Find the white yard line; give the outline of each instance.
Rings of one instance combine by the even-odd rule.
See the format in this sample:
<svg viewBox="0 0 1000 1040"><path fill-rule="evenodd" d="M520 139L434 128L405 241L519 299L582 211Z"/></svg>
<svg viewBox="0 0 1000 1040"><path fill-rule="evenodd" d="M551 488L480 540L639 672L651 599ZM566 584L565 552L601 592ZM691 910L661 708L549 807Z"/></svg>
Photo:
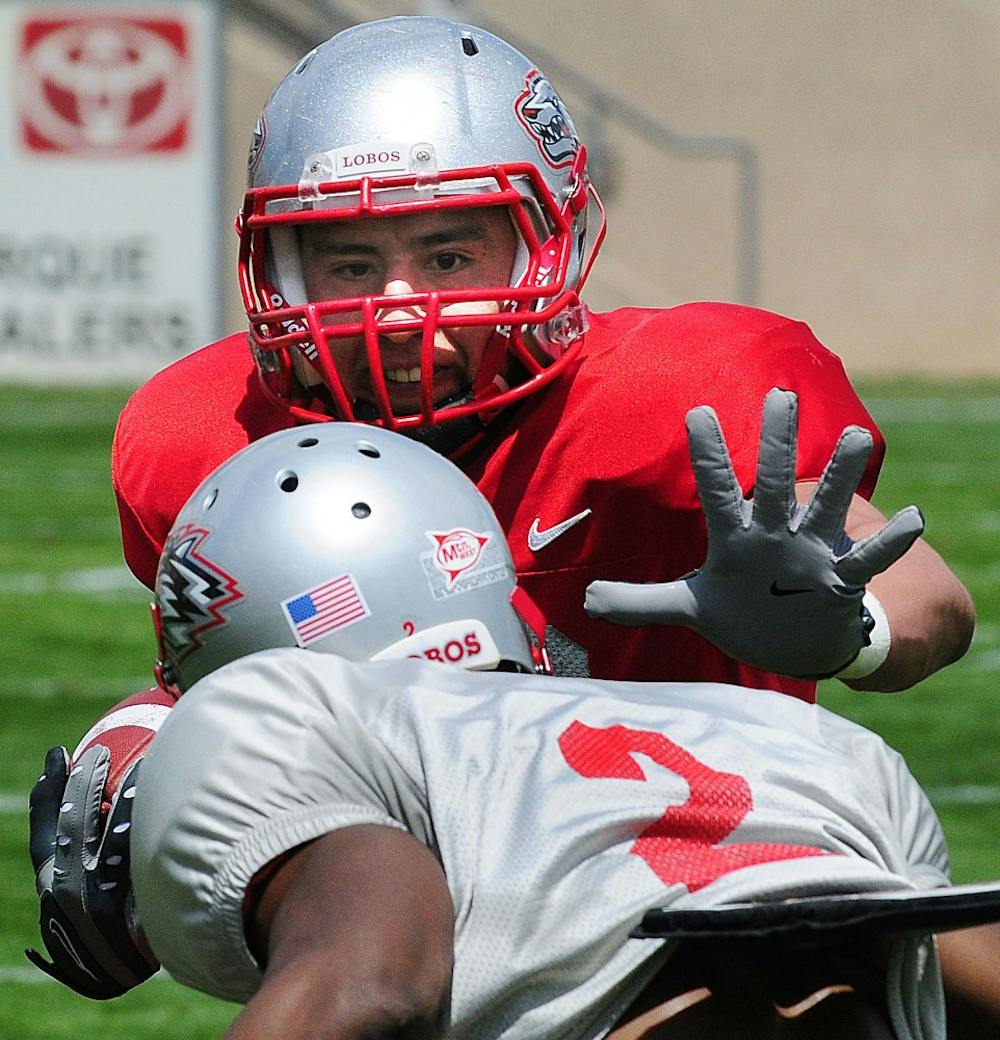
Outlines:
<svg viewBox="0 0 1000 1040"><path fill-rule="evenodd" d="M985 649L978 652L970 652L969 667L973 670L979 672L1000 672L1000 649Z"/></svg>
<svg viewBox="0 0 1000 1040"><path fill-rule="evenodd" d="M44 479L46 491L50 493L54 491L88 491L98 487L103 493L108 488L110 483L106 465L89 469L66 469L47 472ZM33 470L29 460L25 460L19 465L8 464L0 467L0 489L12 491L23 491L30 478Z"/></svg>
<svg viewBox="0 0 1000 1040"><path fill-rule="evenodd" d="M19 401L6 402L2 424L7 431L20 431L42 429L48 432L54 429L76 428L82 425L104 427L114 420L121 406L116 403L83 399L52 399L43 405L26 398ZM121 405L125 402L127 395L124 391L121 395Z"/></svg>
<svg viewBox="0 0 1000 1040"><path fill-rule="evenodd" d="M109 707L123 698L139 691L151 688L153 680L152 667L148 674L136 677L117 678L37 677L29 677L6 675L0 677L0 701L9 696L25 697L41 700L50 700L56 697L91 696L104 696Z"/></svg>
<svg viewBox="0 0 1000 1040"><path fill-rule="evenodd" d="M1000 804L1000 785L988 785L972 784L970 785L953 785L927 788L927 793L933 804L938 805L989 805Z"/></svg>
<svg viewBox="0 0 1000 1040"><path fill-rule="evenodd" d="M14 965L0 966L0 982L8 982L30 984L40 983L44 984L61 985L49 976L26 962L24 966ZM162 969L150 978L159 981L167 980L171 977Z"/></svg>
<svg viewBox="0 0 1000 1040"><path fill-rule="evenodd" d="M17 544L32 540L61 539L74 544L95 545L109 544L113 552L119 540L120 528L117 518L110 513L97 516L91 515L65 516L58 518L39 516L17 518L6 516L0 517L0 538L13 544Z"/></svg>
<svg viewBox="0 0 1000 1040"><path fill-rule="evenodd" d="M29 984L41 983L50 984L55 984L55 980L29 964L22 966L0 966L0 982L7 982Z"/></svg>
<svg viewBox="0 0 1000 1040"><path fill-rule="evenodd" d="M982 533L993 533L1000 532L1000 511L992 510L973 515L973 525L975 529Z"/></svg>
<svg viewBox="0 0 1000 1040"><path fill-rule="evenodd" d="M0 573L0 593L15 593L25 595L38 595L53 592L67 592L104 597L110 595L127 594L129 598L142 596L148 598L151 594L124 565L115 565L53 572L25 571Z"/></svg>
<svg viewBox="0 0 1000 1040"><path fill-rule="evenodd" d="M946 398L926 398L903 396L899 398L865 397L865 406L878 422L963 424L970 425L995 425L1000 422L1000 399L993 394L957 401Z"/></svg>

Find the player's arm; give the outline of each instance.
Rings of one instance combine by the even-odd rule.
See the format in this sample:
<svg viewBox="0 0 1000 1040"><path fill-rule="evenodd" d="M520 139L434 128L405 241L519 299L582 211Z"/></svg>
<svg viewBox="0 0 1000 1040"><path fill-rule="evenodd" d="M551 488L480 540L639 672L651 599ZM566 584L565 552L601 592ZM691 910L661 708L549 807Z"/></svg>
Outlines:
<svg viewBox="0 0 1000 1040"><path fill-rule="evenodd" d="M690 456L707 529L708 549L703 567L675 581L643 585L599 580L588 586L585 607L590 614L622 625L680 624L689 626L731 657L775 674L814 679L843 675L861 688L901 689L961 654L968 645L972 625L971 605L959 607L963 592L949 577L943 591L934 587L945 572L928 546L920 549L897 573L906 577L883 578L891 590L891 609L900 611L900 646L891 665L888 660L892 639L891 620L878 601L879 577L904 559L923 531L923 517L915 506L904 508L887 521L856 494L872 452L874 439L869 431L853 424L844 429L818 483L807 488L796 486L797 396L775 387L766 397L752 499L744 499L715 410L703 405L687 415ZM901 604L911 583L923 584L914 616L914 604ZM941 632L940 610L949 623ZM871 679L885 665L885 675ZM807 502L797 500L808 489Z"/></svg>
<svg viewBox="0 0 1000 1040"><path fill-rule="evenodd" d="M126 564L139 581L152 591L163 543L172 518L160 517L160 524L156 523L155 496L151 496L144 483L150 480L150 462L140 445L144 422L133 418L136 397L132 397L119 416L111 447L111 482L119 516L123 553ZM178 493L174 508L178 509L186 498L186 493ZM188 490L193 490L196 479Z"/></svg>
<svg viewBox="0 0 1000 1040"><path fill-rule="evenodd" d="M150 976L160 966L146 943L134 909L134 896L129 877L131 813L135 771L153 734L174 702L176 694L158 687L131 695L105 713L84 736L71 759L63 746L51 748L29 799L29 847L40 903L40 935L50 960L33 950L25 951L36 966L80 994L99 1000L121 995ZM112 485L118 506L125 559L131 570L149 589L153 587L163 537L145 523L134 501L138 501L136 471L148 478L148 460L133 448L135 431L143 425L129 420L130 405L125 405L116 427L112 451ZM126 463L137 456L141 461L138 467Z"/></svg>
<svg viewBox="0 0 1000 1040"><path fill-rule="evenodd" d="M988 1030L1000 1030L1000 986L996 980L1000 963L1000 925L992 924L979 927L950 932L939 936L938 945L946 987L946 999L949 1016L949 1036L992 1035Z"/></svg>
<svg viewBox="0 0 1000 1040"><path fill-rule="evenodd" d="M102 716L82 739L71 759L63 746L51 748L29 798L29 848L39 899L40 934L50 961L34 950L25 951L34 965L82 995L98 1000L118 997L156 972L159 963L147 944L134 908L134 896L129 874L132 809L138 768L149 742L175 702L172 693L156 688L131 695Z"/></svg>
<svg viewBox="0 0 1000 1040"><path fill-rule="evenodd" d="M970 646L975 624L975 609L969 592L936 551L922 538L918 538L902 556L886 570L871 577L866 587L884 608L889 635L889 652L884 662L870 674L859 679L841 678L852 689L887 692L905 689L959 659ZM857 543L885 527L886 518L873 504L854 494L847 516L845 531ZM807 501L817 486L813 483L801 483L795 488L799 502Z"/></svg>
<svg viewBox="0 0 1000 1040"><path fill-rule="evenodd" d="M348 827L323 836L295 853L270 879L253 912L251 931L258 958L266 965L263 983L226 1034L227 1040L310 1040L331 1035L346 1040L422 1040L442 1035L447 1023L452 965L453 907L441 865L424 845L405 831L378 825Z"/></svg>

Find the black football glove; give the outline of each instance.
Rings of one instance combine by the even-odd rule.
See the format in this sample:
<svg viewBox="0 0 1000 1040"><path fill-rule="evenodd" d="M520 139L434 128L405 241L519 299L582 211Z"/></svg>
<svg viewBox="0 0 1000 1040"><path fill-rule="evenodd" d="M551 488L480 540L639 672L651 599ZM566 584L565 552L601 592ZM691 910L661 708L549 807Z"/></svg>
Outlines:
<svg viewBox="0 0 1000 1040"><path fill-rule="evenodd" d="M47 753L44 772L30 794L30 851L40 902L40 930L51 963L32 948L24 952L38 968L85 997L101 1000L119 996L154 974L160 967L144 938L137 920L129 872L131 815L140 759L128 770L114 796L102 834L100 823L100 806L111 757L107 748L97 744L85 752L72 770L66 748L54 747Z"/></svg>

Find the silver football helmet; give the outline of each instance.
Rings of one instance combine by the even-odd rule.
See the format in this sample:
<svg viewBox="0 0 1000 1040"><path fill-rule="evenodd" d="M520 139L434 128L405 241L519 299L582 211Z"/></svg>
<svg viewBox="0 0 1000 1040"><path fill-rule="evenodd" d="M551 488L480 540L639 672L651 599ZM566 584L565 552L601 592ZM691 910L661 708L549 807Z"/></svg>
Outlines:
<svg viewBox="0 0 1000 1040"><path fill-rule="evenodd" d="M154 588L163 684L181 691L229 661L264 648L297 646L357 660L418 657L480 669L546 670L542 621L518 584L504 534L491 508L472 482L446 458L410 439L374 426L340 422L316 424L277 432L246 447L206 478L181 510L162 553Z"/></svg>
<svg viewBox="0 0 1000 1040"><path fill-rule="evenodd" d="M240 284L250 323L250 340L266 392L282 401L299 420L357 419L406 430L464 418L487 416L540 388L567 365L588 321L578 295L604 232L604 210L587 174L586 151L562 102L544 75L516 49L482 29L434 17L399 17L353 26L312 51L279 83L261 113L250 150L248 188L240 218ZM345 299L307 300L300 255L299 230L304 224L378 218L481 206L505 206L514 227L517 249L509 284L418 292L406 296L360 295ZM431 345L439 328L491 328L490 340L471 387L441 402L432 398ZM421 337L421 404L403 415L394 413L380 362L380 337L405 330ZM350 400L337 365L336 340L363 335L373 387L373 401ZM593 206L600 210L596 232L586 218Z"/></svg>

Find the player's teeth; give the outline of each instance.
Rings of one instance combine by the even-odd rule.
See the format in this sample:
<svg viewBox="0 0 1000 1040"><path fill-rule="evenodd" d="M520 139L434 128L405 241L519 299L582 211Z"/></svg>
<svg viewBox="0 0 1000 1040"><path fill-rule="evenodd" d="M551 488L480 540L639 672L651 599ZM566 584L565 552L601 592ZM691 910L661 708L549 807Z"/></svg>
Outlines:
<svg viewBox="0 0 1000 1040"><path fill-rule="evenodd" d="M386 369L384 372L387 381L398 383L412 383L420 381L420 367L418 366L408 369L403 368L391 369Z"/></svg>

